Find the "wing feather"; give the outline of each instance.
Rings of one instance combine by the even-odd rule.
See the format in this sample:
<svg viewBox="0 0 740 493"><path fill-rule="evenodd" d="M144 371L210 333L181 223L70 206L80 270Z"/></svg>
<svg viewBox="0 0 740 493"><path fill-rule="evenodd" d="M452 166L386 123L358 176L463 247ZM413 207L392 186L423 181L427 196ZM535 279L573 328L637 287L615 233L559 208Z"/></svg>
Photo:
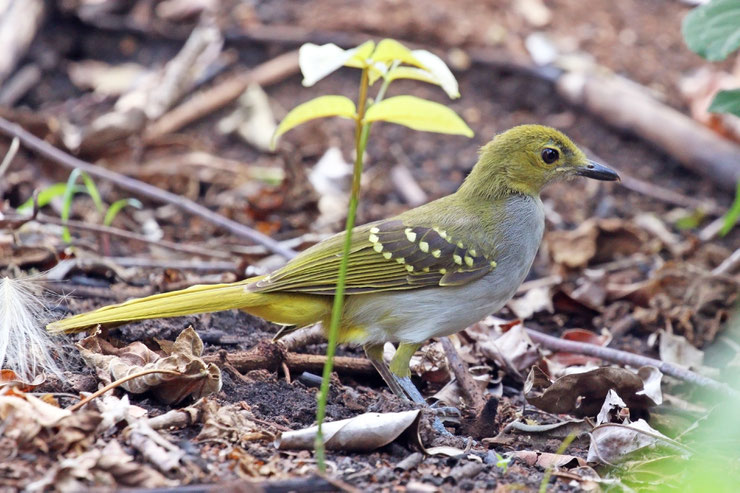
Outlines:
<svg viewBox="0 0 740 493"><path fill-rule="evenodd" d="M497 266L494 260L482 254L482 249L465 244L438 227L409 226L399 219L394 219L361 226L353 231L345 290L346 294L354 294L393 290L419 289L427 287L461 285L483 277ZM279 291L334 295L344 238L344 234L340 233L307 250L280 269L247 287L251 292L272 292Z"/></svg>

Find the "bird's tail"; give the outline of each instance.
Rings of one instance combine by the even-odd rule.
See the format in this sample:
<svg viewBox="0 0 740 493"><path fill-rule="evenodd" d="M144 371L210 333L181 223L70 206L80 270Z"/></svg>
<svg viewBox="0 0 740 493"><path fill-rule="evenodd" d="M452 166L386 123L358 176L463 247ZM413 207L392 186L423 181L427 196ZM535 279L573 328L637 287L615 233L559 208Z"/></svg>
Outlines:
<svg viewBox="0 0 740 493"><path fill-rule="evenodd" d="M262 295L247 292L245 288L247 284L254 282L254 278L235 283L208 285L196 285L186 289L130 300L120 304L107 306L93 311L73 316L47 325L47 331L54 333L76 333L99 325L114 326L133 321L155 318L163 318L218 311L236 308L245 308L252 304L260 304Z"/></svg>

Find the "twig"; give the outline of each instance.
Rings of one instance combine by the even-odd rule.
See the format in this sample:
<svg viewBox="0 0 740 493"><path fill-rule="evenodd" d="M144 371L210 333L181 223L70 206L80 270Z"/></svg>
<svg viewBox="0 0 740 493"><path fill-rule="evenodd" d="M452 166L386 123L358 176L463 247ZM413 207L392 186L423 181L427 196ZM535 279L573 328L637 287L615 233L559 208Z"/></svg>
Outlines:
<svg viewBox="0 0 740 493"><path fill-rule="evenodd" d="M532 340L551 350L567 352L592 356L615 363L634 367L649 366L655 366L664 374L718 392L733 395L738 395L737 391L725 384L673 364L648 357L628 352L581 342L570 341L547 335L532 329L525 329Z"/></svg>
<svg viewBox="0 0 740 493"><path fill-rule="evenodd" d="M41 81L42 75L42 70L37 64L31 63L19 69L10 79L5 82L0 90L0 105L9 107L13 107L18 101L24 97L26 93L34 87Z"/></svg>
<svg viewBox="0 0 740 493"><path fill-rule="evenodd" d="M151 185L82 160L70 155L33 135L18 125L0 117L0 132L11 137L17 137L24 145L42 156L70 169L79 168L93 176L111 181L121 188L156 201L172 204L192 214L196 215L225 229L236 235L263 245L270 250L287 258L291 258L296 255L294 251L283 246L271 238L253 229L229 219L186 198Z"/></svg>
<svg viewBox="0 0 740 493"><path fill-rule="evenodd" d="M317 324L312 327L307 328L294 331L281 338L277 343L281 345L287 351L291 351L297 348L304 347L311 344L319 343L325 341L325 335L321 324Z"/></svg>
<svg viewBox="0 0 740 493"><path fill-rule="evenodd" d="M158 246L172 250L196 255L217 258L230 258L230 255L219 250L206 248L193 245L181 244L172 242L165 240L154 240L150 239L145 236L118 228L108 226L91 224L79 221L69 220L65 222L60 219L50 216L39 214L34 219L39 222L43 223L69 227L74 229L115 236L129 240Z"/></svg>
<svg viewBox="0 0 740 493"><path fill-rule="evenodd" d="M170 375L182 376L182 373L177 371L164 369L148 369L121 378L109 384L71 406L67 408L71 413L79 409L94 399L100 396L108 391L121 385L126 382L149 374L157 373L172 374Z"/></svg>
<svg viewBox="0 0 740 493"><path fill-rule="evenodd" d="M11 142L9 148L0 165L0 177L2 177L12 162L16 155L19 148L19 140L16 136Z"/></svg>
<svg viewBox="0 0 740 493"><path fill-rule="evenodd" d="M715 275L731 274L734 270L740 267L740 249L737 249L727 258L718 266L712 270L712 274Z"/></svg>
<svg viewBox="0 0 740 493"><path fill-rule="evenodd" d="M461 359L451 340L447 336L440 339L450 366L460 387L462 395L467 405L478 413L482 410L485 405L485 401L480 388L472 377L466 365Z"/></svg>
<svg viewBox="0 0 740 493"><path fill-rule="evenodd" d="M715 203L690 197L669 189L623 174L621 177L621 184L626 188L641 194L676 206L701 210L706 213L716 215L721 215L725 212L715 204Z"/></svg>
<svg viewBox="0 0 740 493"><path fill-rule="evenodd" d="M254 349L247 351L239 351L228 355L228 362L241 373L259 369L274 371L278 370L284 361L292 373L300 373L304 371L313 372L321 372L326 360L326 355L317 355L293 353L284 351L279 345L268 341L263 341ZM371 375L375 373L375 369L370 361L364 358L342 357L334 357L334 366L337 372L356 375ZM218 365L223 365L223 360L220 354L210 354L202 357L207 364L212 363Z"/></svg>
<svg viewBox="0 0 740 493"><path fill-rule="evenodd" d="M246 73L236 75L207 90L202 91L165 114L158 120L148 126L144 133L144 141L150 142L168 134L172 133L236 100L246 90L249 85L254 83L264 86L280 81L298 72L298 56L296 51L291 51L274 58L258 66Z"/></svg>
<svg viewBox="0 0 740 493"><path fill-rule="evenodd" d="M209 262L169 259L158 259L131 257L108 257L109 260L115 264L125 268L137 267L138 268L151 268L172 269L196 271L209 271L230 272L234 271L239 267L235 262L219 261Z"/></svg>

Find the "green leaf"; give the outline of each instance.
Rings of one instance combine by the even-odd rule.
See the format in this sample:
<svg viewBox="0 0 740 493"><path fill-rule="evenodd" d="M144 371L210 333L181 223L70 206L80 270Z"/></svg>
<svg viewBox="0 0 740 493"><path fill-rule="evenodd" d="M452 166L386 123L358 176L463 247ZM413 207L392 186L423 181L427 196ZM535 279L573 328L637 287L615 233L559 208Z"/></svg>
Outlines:
<svg viewBox="0 0 740 493"><path fill-rule="evenodd" d="M301 104L292 109L280 123L276 130L272 140L271 146L274 150L278 138L283 134L293 128L307 121L314 119L333 116L338 116L346 118L356 118L356 111L354 102L345 96L331 95L327 96L322 96Z"/></svg>
<svg viewBox="0 0 740 493"><path fill-rule="evenodd" d="M730 232L733 228L740 218L740 181L738 181L736 192L733 204L724 217L724 223L722 228L719 235L724 236Z"/></svg>
<svg viewBox="0 0 740 493"><path fill-rule="evenodd" d="M740 89L736 89L730 90L721 91L717 93L708 110L709 111L715 113L728 113L740 117Z"/></svg>
<svg viewBox="0 0 740 493"><path fill-rule="evenodd" d="M682 29L685 40L690 49L706 59L712 61L724 60L729 54L740 47L740 0L713 0L707 4L696 8L684 18Z"/></svg>
<svg viewBox="0 0 740 493"><path fill-rule="evenodd" d="M56 183L40 191L36 199L39 208L44 207L57 197L62 197L67 189L67 183ZM20 212L31 211L33 208L33 196L15 209ZM84 192L85 188L79 185L75 187L74 193Z"/></svg>
<svg viewBox="0 0 740 493"><path fill-rule="evenodd" d="M111 204L106 213L103 222L104 226L110 226L117 215L124 207L131 206L140 209L143 207L142 203L138 200L134 198L124 198L126 199L121 199Z"/></svg>
<svg viewBox="0 0 740 493"><path fill-rule="evenodd" d="M71 208L72 198L79 188L76 184L78 177L82 177L86 190L92 199L98 211L102 213L104 206L98 190L94 182L88 174L76 167L70 174L65 187L63 198L63 203L61 213L61 218L64 224L68 221ZM70 243L71 237L68 227L63 227L62 237L65 242Z"/></svg>
<svg viewBox="0 0 740 493"><path fill-rule="evenodd" d="M461 135L471 137L475 134L462 119L452 110L441 104L412 96L405 95L389 98L373 105L366 111L365 122L384 121L403 125L416 130Z"/></svg>
<svg viewBox="0 0 740 493"><path fill-rule="evenodd" d="M403 63L416 66L422 68L426 68L421 61L418 60L411 51L399 42L392 39L384 39L379 42L376 49L372 54L372 60L378 62L383 62L390 63L395 60L397 60Z"/></svg>

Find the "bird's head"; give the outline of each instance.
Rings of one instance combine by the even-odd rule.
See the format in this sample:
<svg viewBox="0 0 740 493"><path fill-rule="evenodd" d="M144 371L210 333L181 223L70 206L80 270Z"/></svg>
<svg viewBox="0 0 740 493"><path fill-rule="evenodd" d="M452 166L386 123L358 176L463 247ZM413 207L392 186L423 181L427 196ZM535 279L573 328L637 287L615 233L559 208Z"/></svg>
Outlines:
<svg viewBox="0 0 740 493"><path fill-rule="evenodd" d="M599 180L614 181L620 178L614 170L590 160L586 156L568 137L561 132L549 127L538 125L520 125L500 134L481 148L479 160L461 188L463 193L492 198L499 197L508 193L519 193L534 196L538 195L544 186L554 181L576 176L583 176Z"/></svg>

